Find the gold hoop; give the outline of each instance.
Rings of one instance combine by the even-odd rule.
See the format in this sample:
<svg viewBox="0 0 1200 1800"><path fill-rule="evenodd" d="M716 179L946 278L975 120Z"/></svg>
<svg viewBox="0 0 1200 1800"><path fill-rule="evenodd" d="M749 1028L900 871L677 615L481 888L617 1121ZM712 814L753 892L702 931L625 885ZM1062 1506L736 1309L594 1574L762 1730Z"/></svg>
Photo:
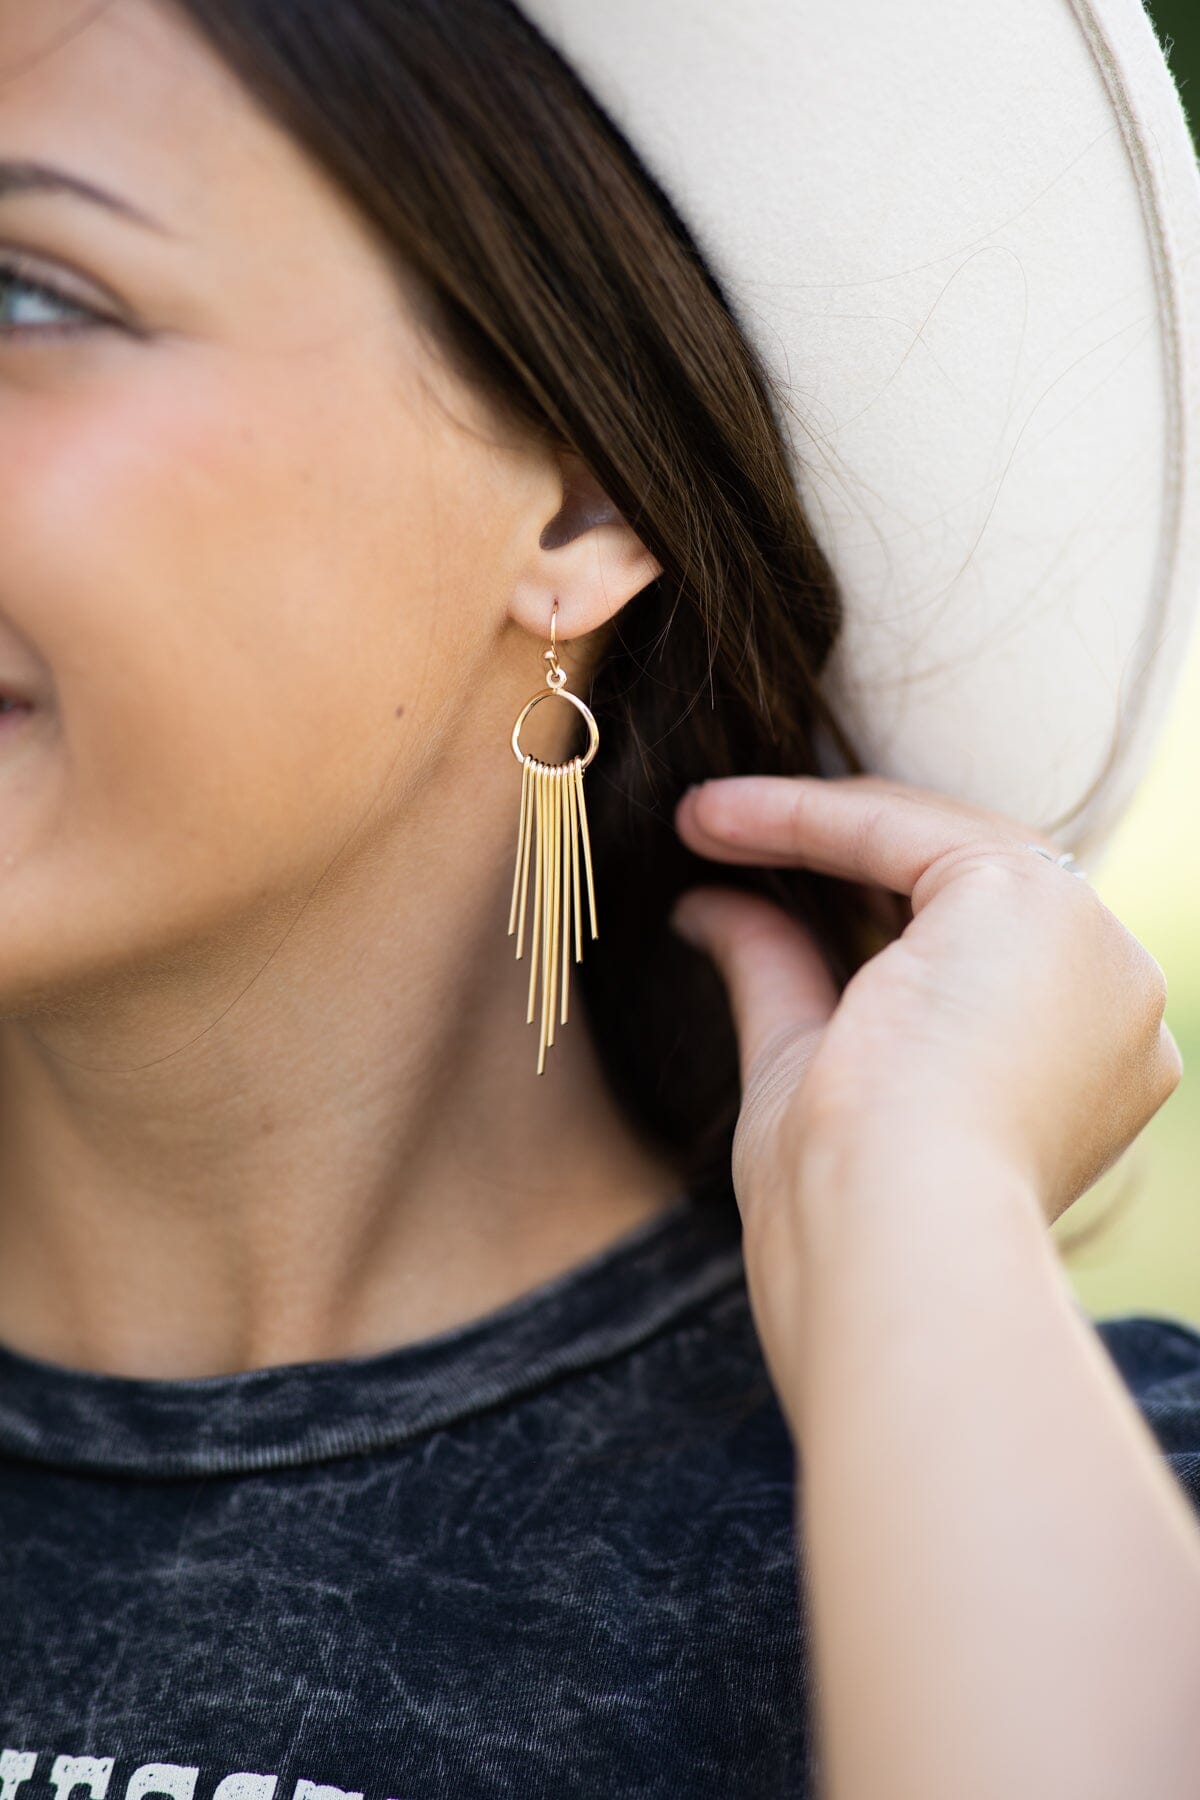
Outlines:
<svg viewBox="0 0 1200 1800"><path fill-rule="evenodd" d="M584 701L572 692L565 690L561 683L556 683L553 687L537 692L524 706L515 723L511 737L512 750L517 761L523 764L526 758L520 747L519 739L522 725L531 710L539 703L549 698L558 697L570 702L584 718L588 729L589 742L587 751L580 761L580 768L585 770L595 756L599 741L599 734L596 720ZM566 767L576 759L571 757L567 763L542 766L553 767ZM548 678L553 675L554 671L550 671Z"/></svg>

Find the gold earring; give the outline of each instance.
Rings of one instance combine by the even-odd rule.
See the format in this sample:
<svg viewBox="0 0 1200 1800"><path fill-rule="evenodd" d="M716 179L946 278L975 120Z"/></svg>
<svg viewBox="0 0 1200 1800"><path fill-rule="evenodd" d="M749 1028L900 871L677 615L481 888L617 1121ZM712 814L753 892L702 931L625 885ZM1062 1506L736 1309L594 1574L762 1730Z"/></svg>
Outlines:
<svg viewBox="0 0 1200 1800"><path fill-rule="evenodd" d="M546 1047L554 1043L555 990L561 978L561 1023L567 1022L571 928L574 923L575 961L582 961L580 858L578 845L582 842L592 939L598 938L590 846L583 787L583 772L593 759L600 740L597 723L589 708L576 694L564 690L568 675L557 660L555 624L559 601L555 598L551 613L550 648L542 653L550 665L547 674L548 691L537 691L519 713L511 737L513 753L522 765L520 816L508 935L517 932L516 959L522 957L530 863L536 861L527 1024L533 1022L535 987L540 963L542 986L540 1035L537 1074L544 1072ZM520 751L520 727L534 706L555 695L573 704L586 720L589 737L587 752L562 764L546 764Z"/></svg>

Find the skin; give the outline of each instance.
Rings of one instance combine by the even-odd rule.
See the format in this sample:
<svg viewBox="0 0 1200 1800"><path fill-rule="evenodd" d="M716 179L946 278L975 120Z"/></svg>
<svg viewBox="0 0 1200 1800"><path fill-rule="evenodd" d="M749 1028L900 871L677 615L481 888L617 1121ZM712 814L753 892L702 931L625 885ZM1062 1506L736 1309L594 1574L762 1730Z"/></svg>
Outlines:
<svg viewBox="0 0 1200 1800"><path fill-rule="evenodd" d="M517 712L544 683L552 601L558 597L557 643L576 693L619 608L661 571L576 458L513 428L445 366L354 208L266 117L170 7L131 0L0 0L0 158L38 158L87 177L153 216L157 230L61 194L0 197L0 260L16 254L70 299L49 303L20 285L0 287L0 675L33 695L37 708L0 746L0 1342L54 1362L121 1375L192 1376L384 1349L476 1317L596 1251L677 1197L677 1173L637 1139L603 1083L578 994L538 1077L527 969L507 931L521 776L509 742ZM521 748L561 761L583 738L567 704L536 708Z"/></svg>
<svg viewBox="0 0 1200 1800"><path fill-rule="evenodd" d="M766 899L715 884L692 889L677 905L677 928L715 961L731 995L744 1087L733 1157L750 1301L766 1358L797 1447L797 1522L820 1687L823 1800L1191 1799L1200 1765L1200 1530L1184 1493L1073 1295L1046 1228L1118 1157L1180 1083L1183 1060L1164 1019L1164 972L1088 885L1020 846L1049 840L1015 820L884 779L751 776L705 782L680 799L676 822L687 844L718 862L802 865L908 896L912 921L836 995L811 934Z"/></svg>

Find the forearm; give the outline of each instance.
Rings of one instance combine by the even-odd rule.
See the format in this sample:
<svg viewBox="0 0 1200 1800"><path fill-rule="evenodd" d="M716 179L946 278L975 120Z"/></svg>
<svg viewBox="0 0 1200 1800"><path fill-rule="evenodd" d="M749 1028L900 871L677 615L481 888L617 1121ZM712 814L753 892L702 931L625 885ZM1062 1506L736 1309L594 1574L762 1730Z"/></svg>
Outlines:
<svg viewBox="0 0 1200 1800"><path fill-rule="evenodd" d="M814 1631L827 1800L1191 1800L1200 1789L1200 1526L1092 1330L1077 1312L1034 1198L1008 1169L958 1148L929 1156L861 1151L814 1174L770 1254L795 1256L797 1329L790 1329L787 1369L772 1368L799 1445L803 1580Z"/></svg>

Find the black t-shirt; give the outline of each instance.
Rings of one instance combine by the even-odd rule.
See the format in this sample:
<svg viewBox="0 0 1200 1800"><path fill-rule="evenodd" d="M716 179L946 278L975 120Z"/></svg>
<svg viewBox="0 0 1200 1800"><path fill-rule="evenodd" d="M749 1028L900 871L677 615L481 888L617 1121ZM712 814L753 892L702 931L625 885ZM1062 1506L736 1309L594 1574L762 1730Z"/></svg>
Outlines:
<svg viewBox="0 0 1200 1800"><path fill-rule="evenodd" d="M812 1671L796 1576L793 1445L764 1367L747 1301L736 1206L683 1199L588 1260L475 1322L380 1355L198 1379L133 1379L71 1371L0 1349L0 1800L475 1800L495 1796L661 1800L788 1800L816 1793L810 1712ZM1170 1319L1126 1317L1096 1327L1194 1505L1200 1510L1200 1332Z"/></svg>

